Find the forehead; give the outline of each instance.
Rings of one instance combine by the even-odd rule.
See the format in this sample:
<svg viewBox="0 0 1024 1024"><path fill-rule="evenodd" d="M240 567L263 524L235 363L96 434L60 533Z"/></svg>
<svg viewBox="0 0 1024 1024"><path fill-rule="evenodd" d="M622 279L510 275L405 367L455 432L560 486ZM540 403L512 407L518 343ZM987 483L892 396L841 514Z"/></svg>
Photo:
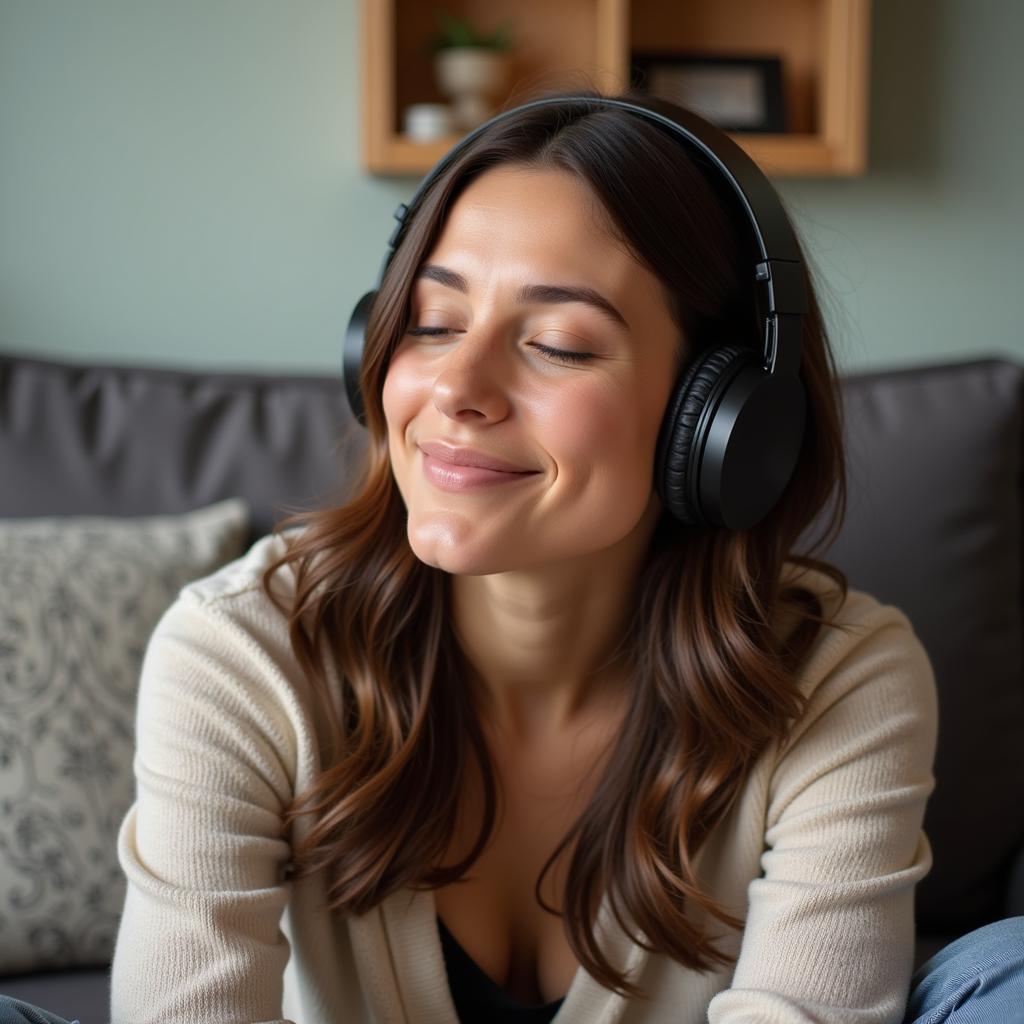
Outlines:
<svg viewBox="0 0 1024 1024"><path fill-rule="evenodd" d="M529 167L515 164L505 164L488 169L473 179L460 191L449 216L449 222L457 215L464 221L488 212L515 213L525 217L538 214L555 215L561 220L585 223L593 230L606 231L609 223L607 211L589 184L576 175L562 169Z"/></svg>
<svg viewBox="0 0 1024 1024"><path fill-rule="evenodd" d="M428 261L454 267L478 284L489 277L509 275L523 279L585 282L618 293L622 298L636 288L646 291L659 287L657 281L613 233L610 215L587 183L565 171L503 165L484 172L468 184L453 203Z"/></svg>

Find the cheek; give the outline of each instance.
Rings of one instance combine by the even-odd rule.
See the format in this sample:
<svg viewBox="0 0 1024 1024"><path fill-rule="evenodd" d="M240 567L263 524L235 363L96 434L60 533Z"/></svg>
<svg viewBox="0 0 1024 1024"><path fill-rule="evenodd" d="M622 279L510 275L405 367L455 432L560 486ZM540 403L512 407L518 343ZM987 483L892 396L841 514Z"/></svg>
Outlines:
<svg viewBox="0 0 1024 1024"><path fill-rule="evenodd" d="M397 355L391 359L382 389L382 403L387 429L388 450L393 474L403 498L407 501L412 471L411 458L406 443L406 437L409 426L422 406L422 382L411 361Z"/></svg>
<svg viewBox="0 0 1024 1024"><path fill-rule="evenodd" d="M390 431L401 430L422 400L424 385L422 374L418 372L415 362L400 352L393 355L386 374L382 390L382 402L385 416Z"/></svg>
<svg viewBox="0 0 1024 1024"><path fill-rule="evenodd" d="M549 441L549 450L564 472L602 480L613 487L615 481L643 478L650 470L653 459L655 423L648 396L639 394L634 382L617 382L596 377L565 385L558 395L558 401L535 410L536 422L543 424L544 435Z"/></svg>

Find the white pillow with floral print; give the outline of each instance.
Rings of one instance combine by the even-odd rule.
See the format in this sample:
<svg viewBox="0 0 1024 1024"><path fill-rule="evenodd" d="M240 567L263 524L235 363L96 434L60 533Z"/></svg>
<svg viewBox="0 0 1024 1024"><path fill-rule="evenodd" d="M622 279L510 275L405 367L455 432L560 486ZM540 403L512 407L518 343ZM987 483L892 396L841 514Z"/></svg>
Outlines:
<svg viewBox="0 0 1024 1024"><path fill-rule="evenodd" d="M134 718L136 689L144 651L152 628L183 586L243 554L249 531L249 507L240 499L231 499L186 514L127 518L61 516L0 521L0 975L74 966L105 966L110 963L126 886L116 855L117 828L134 797Z"/></svg>

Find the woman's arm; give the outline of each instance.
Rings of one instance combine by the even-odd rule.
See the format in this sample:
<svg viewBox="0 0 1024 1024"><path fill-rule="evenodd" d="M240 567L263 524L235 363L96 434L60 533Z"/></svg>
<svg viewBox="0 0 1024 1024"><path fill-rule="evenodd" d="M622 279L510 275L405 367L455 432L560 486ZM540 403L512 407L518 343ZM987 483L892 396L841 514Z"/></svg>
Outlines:
<svg viewBox="0 0 1024 1024"><path fill-rule="evenodd" d="M933 764L938 730L937 695L931 661L901 610L872 602L858 637L842 638L832 649L832 636L819 654L833 661L777 760L770 787L761 875L748 886L748 915L731 987L710 1000L708 1024L855 1024L899 1024L903 1019L912 970L914 943L914 887L930 870L933 854L922 827L927 798L934 788Z"/></svg>
<svg viewBox="0 0 1024 1024"><path fill-rule="evenodd" d="M281 1022L283 971L291 950L279 925L289 890L279 879L290 852L287 841L279 837L281 812L291 796L294 752L287 750L292 734L250 636L212 600L184 590L160 620L151 637L142 668L136 716L136 798L118 830L118 856L127 880L127 892L112 964L111 1024Z"/></svg>

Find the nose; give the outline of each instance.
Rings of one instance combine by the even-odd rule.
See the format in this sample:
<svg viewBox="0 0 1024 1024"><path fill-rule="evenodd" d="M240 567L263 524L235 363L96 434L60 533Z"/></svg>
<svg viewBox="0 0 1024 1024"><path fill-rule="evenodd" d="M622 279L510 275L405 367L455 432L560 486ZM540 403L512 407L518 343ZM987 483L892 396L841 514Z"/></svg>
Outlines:
<svg viewBox="0 0 1024 1024"><path fill-rule="evenodd" d="M510 369L505 365L499 350L499 340L476 330L459 335L444 359L433 385L433 400L436 408L452 419L500 421L508 415L509 399L507 388Z"/></svg>

